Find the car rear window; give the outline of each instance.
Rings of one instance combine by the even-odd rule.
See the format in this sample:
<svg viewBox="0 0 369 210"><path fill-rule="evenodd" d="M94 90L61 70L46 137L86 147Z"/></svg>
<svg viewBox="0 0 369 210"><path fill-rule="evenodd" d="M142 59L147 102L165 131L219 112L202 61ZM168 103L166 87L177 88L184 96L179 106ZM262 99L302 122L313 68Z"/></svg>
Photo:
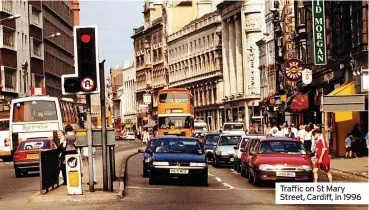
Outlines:
<svg viewBox="0 0 369 210"><path fill-rule="evenodd" d="M42 149L49 149L50 147L50 141L48 140L40 140L38 141L23 141L20 145L19 150L23 151L24 150Z"/></svg>

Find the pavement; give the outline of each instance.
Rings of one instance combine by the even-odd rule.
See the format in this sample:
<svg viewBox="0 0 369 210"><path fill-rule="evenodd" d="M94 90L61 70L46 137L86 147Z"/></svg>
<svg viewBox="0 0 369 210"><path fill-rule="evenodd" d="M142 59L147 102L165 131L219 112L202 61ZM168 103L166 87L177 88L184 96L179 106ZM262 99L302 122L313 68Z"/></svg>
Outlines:
<svg viewBox="0 0 369 210"><path fill-rule="evenodd" d="M333 172L340 173L349 174L361 177L368 179L368 156L364 156L366 157L361 157L349 159L339 158L331 158L331 168Z"/></svg>
<svg viewBox="0 0 369 210"><path fill-rule="evenodd" d="M120 199L123 195L124 185L125 164L129 157L138 153L138 148L143 148L143 146L137 142L135 142L133 147L132 145L130 149L124 150L118 150L124 147L129 147L129 145L117 145L115 154L116 179L113 183L113 191L103 191L102 162L101 149L97 150L96 161L96 165L97 183L94 187L95 191L93 192L89 192L89 185L87 184L89 181L88 168L88 164L87 160L84 160L84 166L83 170L85 175L82 178L82 187L83 195L67 195L67 185L60 185L59 187L44 194L39 193L41 192L36 193L29 198L29 202L40 202L67 201L87 201L91 200L95 201L99 200L103 200L103 201Z"/></svg>

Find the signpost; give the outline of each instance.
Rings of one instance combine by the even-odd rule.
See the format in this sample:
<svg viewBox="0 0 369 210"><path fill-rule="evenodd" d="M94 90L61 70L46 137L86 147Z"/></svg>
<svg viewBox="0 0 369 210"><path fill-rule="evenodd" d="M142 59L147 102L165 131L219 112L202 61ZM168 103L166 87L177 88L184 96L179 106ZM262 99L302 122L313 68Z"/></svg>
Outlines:
<svg viewBox="0 0 369 210"><path fill-rule="evenodd" d="M80 195L83 193L82 191L81 162L81 158L79 154L75 154L73 155L66 155L65 159L66 163L66 168L67 182L67 186L68 194L71 195Z"/></svg>
<svg viewBox="0 0 369 210"><path fill-rule="evenodd" d="M326 44L325 23L325 15L324 0L312 0L313 12L313 31L314 53L314 64L317 65L326 65L327 61L326 50Z"/></svg>

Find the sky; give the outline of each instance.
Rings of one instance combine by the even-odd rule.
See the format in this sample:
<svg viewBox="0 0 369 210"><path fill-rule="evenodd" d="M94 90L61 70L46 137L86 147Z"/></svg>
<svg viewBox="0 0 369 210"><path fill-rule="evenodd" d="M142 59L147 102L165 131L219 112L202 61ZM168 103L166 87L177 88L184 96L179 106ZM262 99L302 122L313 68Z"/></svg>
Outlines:
<svg viewBox="0 0 369 210"><path fill-rule="evenodd" d="M94 0L92 1L80 0L80 25L98 25L99 53L99 60L101 61L105 59L105 77L108 77L110 66L114 67L117 65L122 65L124 60L129 60L132 64L134 55L133 48L133 39L130 38L133 34L133 28L137 28L143 25L143 15L142 13L144 4L144 0L135 0L127 1L129 0L111 1L113 0L101 1Z"/></svg>

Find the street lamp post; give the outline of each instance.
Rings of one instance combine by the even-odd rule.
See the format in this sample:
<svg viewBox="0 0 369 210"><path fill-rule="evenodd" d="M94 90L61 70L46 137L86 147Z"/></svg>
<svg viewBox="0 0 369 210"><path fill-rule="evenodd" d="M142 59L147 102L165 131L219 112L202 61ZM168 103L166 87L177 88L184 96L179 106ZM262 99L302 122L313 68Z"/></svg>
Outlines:
<svg viewBox="0 0 369 210"><path fill-rule="evenodd" d="M49 35L44 37L44 39L49 38L51 38L56 37L61 35L60 31L59 33L58 31L57 33Z"/></svg>
<svg viewBox="0 0 369 210"><path fill-rule="evenodd" d="M8 20L17 19L21 17L21 15L19 14L15 14L17 15L13 15L2 19L0 19L0 22L4 20Z"/></svg>

